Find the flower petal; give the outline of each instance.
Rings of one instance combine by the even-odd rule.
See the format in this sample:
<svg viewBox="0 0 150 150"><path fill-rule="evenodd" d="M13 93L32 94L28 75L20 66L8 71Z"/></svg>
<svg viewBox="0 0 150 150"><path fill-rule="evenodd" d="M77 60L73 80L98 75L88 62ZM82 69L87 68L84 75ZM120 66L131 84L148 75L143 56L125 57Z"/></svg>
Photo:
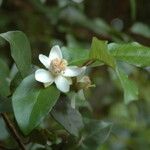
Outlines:
<svg viewBox="0 0 150 150"><path fill-rule="evenodd" d="M57 45L56 45L52 47L49 55L49 59L52 60L56 58L58 58L62 59L62 53L60 47Z"/></svg>
<svg viewBox="0 0 150 150"><path fill-rule="evenodd" d="M47 68L51 67L50 66L50 59L46 56L42 54L40 54L39 57L40 62Z"/></svg>
<svg viewBox="0 0 150 150"><path fill-rule="evenodd" d="M61 91L65 93L69 91L70 87L70 83L65 77L61 76L57 76L55 79L55 81L57 88Z"/></svg>
<svg viewBox="0 0 150 150"><path fill-rule="evenodd" d="M69 77L73 77L78 76L84 72L85 72L86 67L84 67L80 68L76 66L69 66L71 67L67 67L63 73L63 76Z"/></svg>
<svg viewBox="0 0 150 150"><path fill-rule="evenodd" d="M72 83L72 79L70 78L66 78L71 86Z"/></svg>
<svg viewBox="0 0 150 150"><path fill-rule="evenodd" d="M42 69L38 69L35 73L35 79L40 82L45 83L53 83L54 79L54 78L49 71Z"/></svg>

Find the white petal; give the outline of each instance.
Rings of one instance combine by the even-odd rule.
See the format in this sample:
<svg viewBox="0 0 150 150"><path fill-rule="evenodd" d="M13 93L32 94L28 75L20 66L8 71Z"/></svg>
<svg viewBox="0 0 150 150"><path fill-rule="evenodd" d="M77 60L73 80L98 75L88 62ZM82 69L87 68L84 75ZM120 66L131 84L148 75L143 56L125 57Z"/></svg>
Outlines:
<svg viewBox="0 0 150 150"><path fill-rule="evenodd" d="M40 62L47 68L51 67L50 66L50 59L46 56L42 54L40 54L39 57Z"/></svg>
<svg viewBox="0 0 150 150"><path fill-rule="evenodd" d="M49 55L49 59L52 60L56 58L58 58L62 59L62 53L60 47L57 45L56 45L52 47Z"/></svg>
<svg viewBox="0 0 150 150"><path fill-rule="evenodd" d="M69 91L70 87L70 83L69 82L65 77L61 76L57 76L55 79L55 81L57 88L61 91L65 93Z"/></svg>
<svg viewBox="0 0 150 150"><path fill-rule="evenodd" d="M85 72L86 67L84 67L80 68L76 66L69 66L71 67L67 67L63 73L64 76L69 77L73 77L78 76L84 72Z"/></svg>
<svg viewBox="0 0 150 150"><path fill-rule="evenodd" d="M71 86L72 83L72 79L70 78L66 78Z"/></svg>
<svg viewBox="0 0 150 150"><path fill-rule="evenodd" d="M54 78L49 71L42 69L38 69L35 73L35 79L40 82L45 83L52 83L54 80Z"/></svg>
<svg viewBox="0 0 150 150"><path fill-rule="evenodd" d="M84 72L80 74L77 78L77 82L83 82L81 81L85 75L85 71L82 71Z"/></svg>

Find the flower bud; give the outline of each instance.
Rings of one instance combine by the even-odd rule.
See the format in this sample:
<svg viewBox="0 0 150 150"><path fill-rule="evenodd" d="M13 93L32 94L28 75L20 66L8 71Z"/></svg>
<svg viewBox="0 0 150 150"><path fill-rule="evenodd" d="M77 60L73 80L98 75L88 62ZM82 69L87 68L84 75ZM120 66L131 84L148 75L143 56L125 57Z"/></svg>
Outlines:
<svg viewBox="0 0 150 150"><path fill-rule="evenodd" d="M77 79L78 84L80 89L82 89L86 90L91 87L95 87L94 83L93 85L92 83L89 77L90 76L86 76L86 75L82 77Z"/></svg>

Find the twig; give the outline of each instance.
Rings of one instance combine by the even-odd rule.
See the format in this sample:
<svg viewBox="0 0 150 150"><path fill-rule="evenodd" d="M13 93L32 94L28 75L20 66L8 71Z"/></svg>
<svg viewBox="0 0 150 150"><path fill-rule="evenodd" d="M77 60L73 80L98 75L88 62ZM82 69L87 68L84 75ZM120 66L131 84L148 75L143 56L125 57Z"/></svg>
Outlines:
<svg viewBox="0 0 150 150"><path fill-rule="evenodd" d="M94 63L96 61L94 60L89 60L85 62L82 66L88 66Z"/></svg>
<svg viewBox="0 0 150 150"><path fill-rule="evenodd" d="M26 149L22 141L15 128L8 117L6 113L1 113L1 115L3 119L4 120L7 127L14 138L18 144L21 150L26 150Z"/></svg>
<svg viewBox="0 0 150 150"><path fill-rule="evenodd" d="M9 150L7 148L0 143L0 150Z"/></svg>

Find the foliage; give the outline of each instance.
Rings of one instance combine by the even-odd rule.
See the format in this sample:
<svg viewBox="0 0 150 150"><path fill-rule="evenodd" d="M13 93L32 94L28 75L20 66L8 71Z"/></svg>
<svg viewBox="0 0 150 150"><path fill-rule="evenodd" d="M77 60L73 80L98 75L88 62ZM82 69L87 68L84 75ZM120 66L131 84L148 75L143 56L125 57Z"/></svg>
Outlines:
<svg viewBox="0 0 150 150"><path fill-rule="evenodd" d="M122 149L149 149L149 112L150 101L149 100L149 92L150 88L149 83L150 50L149 39L149 26L143 23L140 19L136 21L138 17L137 10L139 3L135 0L130 0L126 7L131 9L130 27L123 25L124 19L116 18L112 20L112 24L107 23L106 15L101 16L97 10L93 10L97 16L91 18L94 5L88 0L81 1L73 0L59 0L50 2L41 0L21 1L15 0L14 2L6 1L1 1L0 6L1 17L0 24L0 88L0 111L1 115L0 122L0 148L17 149L21 148L21 143L25 149L34 150L38 149L55 150L77 150L101 150L113 149L117 150ZM35 80L35 72L40 65L38 58L39 54L49 55L49 48L54 45L60 45L64 59L67 60L69 66L76 66L80 68L86 66L86 73L72 78L71 90L67 93L63 93L58 90L54 84L47 87ZM9 17L6 15L10 10L4 6L9 6L12 13ZM98 0L95 0L95 4L102 6ZM85 76L86 82L80 82ZM142 40L136 40L137 36L139 36ZM112 2L105 2L106 4ZM17 136L18 140L15 140Z"/></svg>

